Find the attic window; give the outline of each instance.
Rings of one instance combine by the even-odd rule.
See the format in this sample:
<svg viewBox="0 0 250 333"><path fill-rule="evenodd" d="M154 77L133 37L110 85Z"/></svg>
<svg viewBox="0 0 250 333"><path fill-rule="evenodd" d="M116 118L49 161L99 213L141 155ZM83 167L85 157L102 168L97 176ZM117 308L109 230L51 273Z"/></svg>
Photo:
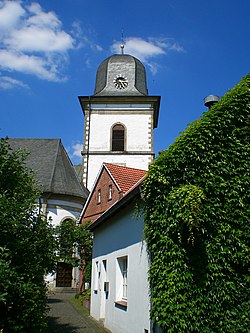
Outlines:
<svg viewBox="0 0 250 333"><path fill-rule="evenodd" d="M109 195L108 200L112 200L113 189L111 184L110 186L109 184Z"/></svg>
<svg viewBox="0 0 250 333"><path fill-rule="evenodd" d="M101 202L101 190L99 189L97 193L97 204L100 204Z"/></svg>
<svg viewBox="0 0 250 333"><path fill-rule="evenodd" d="M125 146L124 142L125 136L125 130L124 126L120 124L117 124L113 126L112 131L112 151L124 151Z"/></svg>

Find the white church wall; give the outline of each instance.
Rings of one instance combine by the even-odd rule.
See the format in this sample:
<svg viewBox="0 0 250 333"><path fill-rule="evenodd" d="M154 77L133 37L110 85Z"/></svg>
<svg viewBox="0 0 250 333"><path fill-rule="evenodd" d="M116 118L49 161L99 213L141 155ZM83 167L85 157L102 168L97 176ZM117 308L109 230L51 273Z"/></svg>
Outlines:
<svg viewBox="0 0 250 333"><path fill-rule="evenodd" d="M71 201L59 200L49 200L47 201L47 205L48 215L47 213L48 218L51 218L52 223L54 226L58 226L64 219L68 218L75 219L79 217L83 205Z"/></svg>
<svg viewBox="0 0 250 333"><path fill-rule="evenodd" d="M53 226L59 226L62 221L66 219L70 219L75 220L79 217L81 210L83 206L80 204L75 202L62 200L58 200L52 199L54 200L47 200L46 204L47 214L47 218L51 220ZM46 275L45 280L48 285L48 289L54 289L56 286L56 273L53 273ZM77 288L79 283L79 271L77 267L72 269L72 288Z"/></svg>
<svg viewBox="0 0 250 333"><path fill-rule="evenodd" d="M97 320L103 320L105 327L115 333L150 332L150 326L149 311L150 307L149 288L147 278L147 273L149 265L147 256L146 245L143 239L143 218L136 219L134 215L134 205L121 210L117 217L109 221L101 227L95 230L94 235L93 261L92 266L91 315ZM127 300L121 297L122 280L119 263L122 258L127 257L128 266L127 275ZM108 292L104 292L104 282L108 282ZM119 301L127 301L127 306L121 305Z"/></svg>

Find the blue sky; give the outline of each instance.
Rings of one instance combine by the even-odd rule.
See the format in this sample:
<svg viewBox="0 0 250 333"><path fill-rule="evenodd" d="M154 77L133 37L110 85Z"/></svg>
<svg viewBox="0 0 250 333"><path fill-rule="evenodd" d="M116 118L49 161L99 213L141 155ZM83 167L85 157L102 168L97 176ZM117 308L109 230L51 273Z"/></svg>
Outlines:
<svg viewBox="0 0 250 333"><path fill-rule="evenodd" d="M82 162L79 153L82 144L84 119L78 99L78 95L92 95L94 91L95 77L98 66L104 59L119 51L122 31L124 36L125 52L135 56L141 60L146 67L149 95L161 95L161 102L159 124L155 132L155 149L156 153L167 148L186 127L189 123L200 117L206 109L203 105L203 98L210 94L222 96L236 84L249 72L250 56L250 0L212 0L208 1L200 0L142 0L112 1L94 0L90 1L78 0L0 1L0 137L23 138L61 138L74 164Z"/></svg>

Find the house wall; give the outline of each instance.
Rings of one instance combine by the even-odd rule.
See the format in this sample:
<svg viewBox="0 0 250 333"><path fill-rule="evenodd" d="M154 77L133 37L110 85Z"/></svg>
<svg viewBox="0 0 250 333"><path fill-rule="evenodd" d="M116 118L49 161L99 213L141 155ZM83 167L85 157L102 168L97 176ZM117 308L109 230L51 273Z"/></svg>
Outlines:
<svg viewBox="0 0 250 333"><path fill-rule="evenodd" d="M149 314L150 304L148 280L147 282L148 260L145 241L143 239L143 217L135 218L135 205L134 203L119 211L121 212L94 231L94 243L92 268L91 315L97 320L102 320L105 327L109 329L113 333L129 333L133 332L140 333L151 332ZM118 259L127 256L128 262L127 283L128 281L127 294L127 306L120 305L115 302L121 301L120 289L121 285L121 278ZM109 282L109 292L104 292L104 282Z"/></svg>
<svg viewBox="0 0 250 333"><path fill-rule="evenodd" d="M88 205L82 219L83 223L86 221L94 221L105 211L112 205L121 198L122 194L114 183L108 173L106 169L103 169L99 179L98 185L91 194L91 197L88 203ZM110 200L109 193L109 186L112 186L112 197ZM98 191L100 191L101 195L101 199L99 203L98 200Z"/></svg>

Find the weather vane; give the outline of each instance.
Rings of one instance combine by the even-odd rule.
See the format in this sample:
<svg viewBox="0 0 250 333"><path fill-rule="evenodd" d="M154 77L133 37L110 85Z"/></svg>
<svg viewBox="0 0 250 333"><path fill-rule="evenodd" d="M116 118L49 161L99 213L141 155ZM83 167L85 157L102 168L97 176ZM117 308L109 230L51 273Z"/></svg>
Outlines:
<svg viewBox="0 0 250 333"><path fill-rule="evenodd" d="M123 30L122 28L121 37L121 45L120 46L121 50L121 54L124 54L124 45L125 47L124 42Z"/></svg>

